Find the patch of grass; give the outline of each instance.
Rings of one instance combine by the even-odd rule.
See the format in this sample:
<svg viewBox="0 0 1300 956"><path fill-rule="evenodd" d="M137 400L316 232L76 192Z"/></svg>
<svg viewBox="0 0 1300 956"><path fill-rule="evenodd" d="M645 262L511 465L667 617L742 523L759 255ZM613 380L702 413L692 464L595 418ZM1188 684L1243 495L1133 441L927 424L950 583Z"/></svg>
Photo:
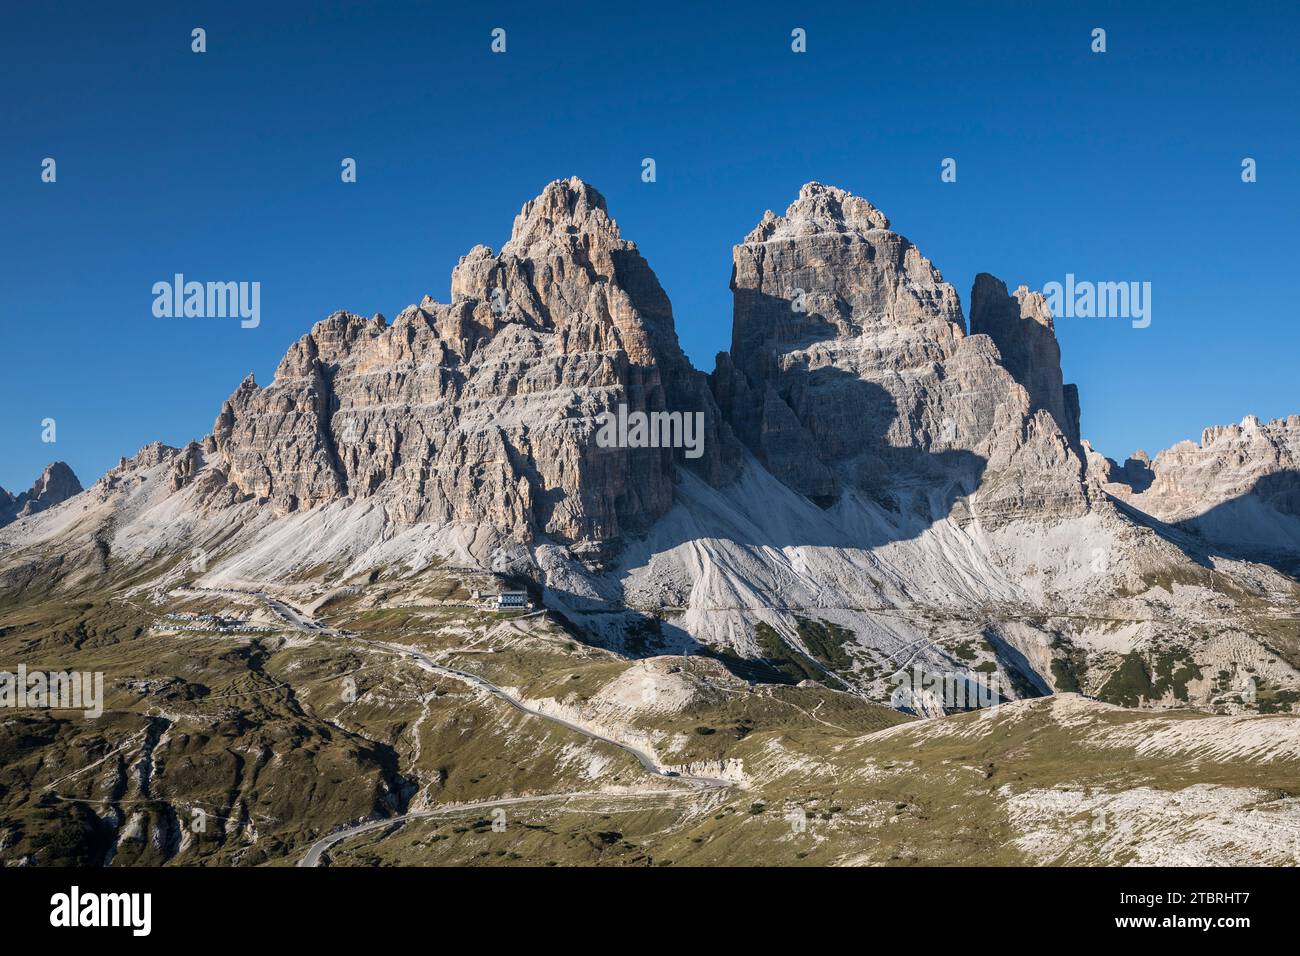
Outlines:
<svg viewBox="0 0 1300 956"><path fill-rule="evenodd" d="M772 627L764 622L759 622L755 628L756 639L759 646L759 652L766 662L788 678L789 683L798 683L804 680L818 681L837 688L843 688L844 684L831 674L825 672L806 656L789 646Z"/></svg>
<svg viewBox="0 0 1300 956"><path fill-rule="evenodd" d="M1099 691L1098 696L1101 700L1127 707L1137 707L1141 701L1152 697L1152 686L1146 664L1139 652L1133 651L1124 656L1119 666Z"/></svg>
<svg viewBox="0 0 1300 956"><path fill-rule="evenodd" d="M1088 669L1087 654L1067 640L1058 636L1051 643L1052 650L1058 652L1051 660L1051 670L1055 689L1059 692L1067 692L1082 693Z"/></svg>
<svg viewBox="0 0 1300 956"><path fill-rule="evenodd" d="M844 648L854 643L854 633L848 629L829 622L804 618L796 616L797 630L800 637L815 659L831 670L848 671L853 667L853 661Z"/></svg>
<svg viewBox="0 0 1300 956"><path fill-rule="evenodd" d="M949 650L956 656L961 659L967 661L971 661L976 659L978 654L973 641L967 640L949 646Z"/></svg>

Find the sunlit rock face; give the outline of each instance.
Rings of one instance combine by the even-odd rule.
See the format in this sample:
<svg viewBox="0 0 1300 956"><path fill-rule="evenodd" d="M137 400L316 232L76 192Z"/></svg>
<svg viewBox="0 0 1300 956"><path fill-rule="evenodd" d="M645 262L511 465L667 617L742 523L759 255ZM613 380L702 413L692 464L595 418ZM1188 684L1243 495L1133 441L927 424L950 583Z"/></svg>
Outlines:
<svg viewBox="0 0 1300 956"><path fill-rule="evenodd" d="M463 257L453 273L451 304L426 299L402 311L392 322L339 312L318 324L289 350L269 387L260 390L249 379L228 399L213 429L217 459L238 489L291 511L344 497L381 496L394 516L405 522L457 521L483 524L520 541L543 535L563 543L600 550L630 532L644 530L671 507L675 460L716 484L727 482L738 466L740 450L718 414L704 376L692 368L678 344L669 300L634 244L622 238L599 193L578 179L554 182L524 206L499 254L480 244ZM701 454L688 460L678 448L601 447L595 440L599 416L621 406L631 411L700 413L705 417Z"/></svg>

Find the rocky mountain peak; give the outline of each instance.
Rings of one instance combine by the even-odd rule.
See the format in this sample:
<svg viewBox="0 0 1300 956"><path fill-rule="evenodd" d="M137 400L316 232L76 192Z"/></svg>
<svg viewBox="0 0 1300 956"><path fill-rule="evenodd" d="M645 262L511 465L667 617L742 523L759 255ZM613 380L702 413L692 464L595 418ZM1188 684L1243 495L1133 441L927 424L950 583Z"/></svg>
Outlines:
<svg viewBox="0 0 1300 956"><path fill-rule="evenodd" d="M887 217L867 200L853 195L846 190L816 182L810 182L802 186L797 200L788 207L784 216L777 216L768 209L759 224L745 238L745 243L757 243L817 234L863 233L875 229L889 230L890 223Z"/></svg>
<svg viewBox="0 0 1300 956"><path fill-rule="evenodd" d="M312 375L318 364L327 365L340 363L346 359L361 340L378 338L388 326L384 316L378 313L370 318L340 310L315 324L310 331L291 346L277 368L275 379L306 377ZM251 384L251 374L241 388Z"/></svg>
<svg viewBox="0 0 1300 956"><path fill-rule="evenodd" d="M1039 292L1031 291L1023 284L1009 294L1005 283L990 273L978 273L972 289L972 312L981 311L981 317L989 328L982 331L992 335L990 329L1002 325L1018 326L1020 322L1031 322L1054 333L1054 319L1043 295ZM1013 318L1006 306L1012 299L1018 307L1017 314ZM972 322L971 334L978 333Z"/></svg>
<svg viewBox="0 0 1300 956"><path fill-rule="evenodd" d="M1266 422L1251 414L1238 423L1204 428L1200 443L1181 441L1151 458L1139 450L1120 468L1110 461L1099 470L1108 492L1161 521L1180 524L1220 544L1246 539L1278 549L1300 554L1300 415Z"/></svg>
<svg viewBox="0 0 1300 956"><path fill-rule="evenodd" d="M31 489L31 493L37 498L48 495L58 497L62 500L80 492L82 488L78 479L70 467L62 461L55 461L46 467Z"/></svg>
<svg viewBox="0 0 1300 956"><path fill-rule="evenodd" d="M915 487L936 486L942 490L921 507L947 513L959 495L978 487L985 472L1004 476L996 494L981 492L982 507L991 521L1036 509L1075 514L1086 506L1082 452L1071 451L1078 437L1077 392L1061 383L1058 350L1044 298L1022 289L1015 297L989 275L976 285L981 328L988 336L967 336L958 294L910 241L890 229L887 217L867 201L835 187L809 182L783 217L768 214L733 252L734 321L731 354L719 362L712 380L716 397L737 435L780 481L827 507L846 489L858 489L892 508L910 507L894 498L904 475Z"/></svg>
<svg viewBox="0 0 1300 956"><path fill-rule="evenodd" d="M539 196L527 202L514 220L511 238L502 249L502 253L522 257L535 256L547 249L558 245L562 248L572 242L593 240L602 243L621 243L622 239L616 222L609 217L605 198L594 188L577 177L564 180L556 180L547 185Z"/></svg>
<svg viewBox="0 0 1300 956"><path fill-rule="evenodd" d="M633 243L623 240L599 192L576 178L552 182L518 213L511 238L498 253L476 244L453 269L450 305L425 297L394 320L335 311L290 347L266 390L246 383L226 402L202 451L230 485L218 484L221 503L253 496L287 513L342 499L377 499L397 523L440 522L487 528L482 547L549 536L583 553L603 553L626 532L644 529L672 506L675 467L690 467L711 483L725 481L739 464L740 449L721 420L704 376L692 368L678 344L670 301ZM632 412L702 414L702 449L687 461L682 450L666 447L600 447L595 440L598 417L623 406ZM197 476L198 449L173 478L179 487Z"/></svg>

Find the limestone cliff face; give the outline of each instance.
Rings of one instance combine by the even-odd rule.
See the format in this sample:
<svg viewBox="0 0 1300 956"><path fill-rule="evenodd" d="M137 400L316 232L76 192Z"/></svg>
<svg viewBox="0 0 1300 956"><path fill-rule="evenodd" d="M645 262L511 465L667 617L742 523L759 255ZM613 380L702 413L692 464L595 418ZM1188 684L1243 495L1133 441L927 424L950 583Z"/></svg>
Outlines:
<svg viewBox="0 0 1300 956"><path fill-rule="evenodd" d="M902 647L930 668L995 666L1016 695L1058 688L1101 695L1134 654L1203 675L1156 693L1157 702L1205 704L1223 696L1214 676L1238 665L1279 692L1300 688L1300 674L1274 648L1300 569L1300 417L1217 428L1154 457L1137 452L1122 467L1100 456L1079 436L1079 390L1063 382L1053 320L1041 296L981 274L972 289L969 333L956 291L874 205L837 188L810 182L781 217L769 212L735 250L733 343L706 380L681 354L669 301L635 246L623 238L596 190L574 179L553 183L524 206L500 252L476 245L453 270L449 304L426 298L389 319L335 312L289 347L267 386L246 378L223 405L209 436L180 448L151 443L68 505L0 529L0 590L20 592L155 580L170 587L189 578L242 588L277 582L316 593L390 569L418 573L439 558L529 577L549 606L611 650L672 653L706 644L738 657L771 658L771 631L809 666L821 660L808 621L851 631L864 655L832 676L875 700L890 698L886 678ZM703 456L693 460L668 447L600 447L597 416L618 409L696 413L704 419ZM56 465L22 497L0 492L0 517L48 508L80 487Z"/></svg>
<svg viewBox="0 0 1300 956"><path fill-rule="evenodd" d="M977 286L982 334L966 336L958 294L922 254L870 202L833 187L809 182L782 217L769 213L733 252L734 319L732 352L721 356L711 380L718 403L739 437L784 484L827 506L849 487L898 506L897 487L931 487L931 510L947 513L957 497L979 489L980 514L991 522L1028 512L1046 515L1081 512L1086 506L1081 457L1077 452L1077 397L1063 390L1054 334L1040 296L1022 298L1028 317L1001 284ZM1014 306L1015 324L1001 319ZM1008 303L991 295L997 286Z"/></svg>
<svg viewBox="0 0 1300 956"><path fill-rule="evenodd" d="M0 526L7 525L20 518L39 513L67 500L83 490L79 481L69 466L60 460L47 465L41 475L27 491L14 495L0 487Z"/></svg>
<svg viewBox="0 0 1300 956"><path fill-rule="evenodd" d="M239 491L293 511L341 498L380 496L394 518L404 522L458 521L486 525L519 542L543 534L581 550L600 550L625 534L645 529L671 507L675 460L716 484L731 479L741 452L718 413L704 376L692 368L678 345L670 302L634 244L622 238L598 191L574 179L552 183L518 214L511 238L497 255L483 245L470 250L453 272L451 304L424 299L392 320L336 312L291 347L267 389L247 379L224 405L211 434L214 459ZM706 421L702 457L692 461L667 448L602 448L596 444L597 416L622 404L634 411L700 412Z"/></svg>

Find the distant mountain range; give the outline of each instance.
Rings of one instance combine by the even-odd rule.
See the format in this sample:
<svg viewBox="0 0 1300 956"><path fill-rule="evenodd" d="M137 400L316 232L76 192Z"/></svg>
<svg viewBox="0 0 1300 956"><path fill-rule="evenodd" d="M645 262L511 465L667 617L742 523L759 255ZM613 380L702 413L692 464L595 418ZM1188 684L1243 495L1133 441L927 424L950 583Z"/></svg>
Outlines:
<svg viewBox="0 0 1300 956"><path fill-rule="evenodd" d="M83 489L76 476L66 463L57 460L48 466L30 489L15 496L0 486L0 528L19 518L33 515L59 504L80 493Z"/></svg>

